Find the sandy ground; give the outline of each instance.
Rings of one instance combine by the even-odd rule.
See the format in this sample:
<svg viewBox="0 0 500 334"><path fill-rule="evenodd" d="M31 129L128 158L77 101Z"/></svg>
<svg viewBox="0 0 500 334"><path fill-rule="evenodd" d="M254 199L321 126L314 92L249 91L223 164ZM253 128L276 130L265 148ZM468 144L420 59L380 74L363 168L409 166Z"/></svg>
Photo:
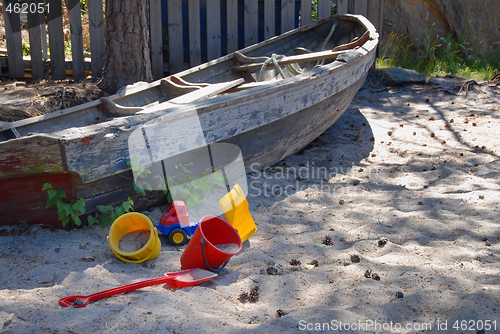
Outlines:
<svg viewBox="0 0 500 334"><path fill-rule="evenodd" d="M25 79L26 80L16 80L0 76L0 125L4 123L41 115L57 110L67 108L94 100L107 95L98 88L96 79L86 79L82 81L64 80L53 81Z"/></svg>
<svg viewBox="0 0 500 334"><path fill-rule="evenodd" d="M452 95L458 91L451 80L442 80L441 86L433 84L396 87L376 91L379 87L363 88L340 120L304 150L263 173L248 174L250 210L259 230L230 261L220 276L198 286L173 291L156 286L92 303L81 309L63 308L58 303L59 298L79 294L84 295L180 270L180 258L185 247L172 247L161 235L162 249L157 259L141 264L124 263L114 256L105 240L109 229L54 231L37 227L4 230L0 239L0 328L3 333L154 333L310 332L377 333L500 333L500 218L500 86L483 84L476 90L471 86L468 94ZM256 301L242 301L238 297L253 290Z"/></svg>

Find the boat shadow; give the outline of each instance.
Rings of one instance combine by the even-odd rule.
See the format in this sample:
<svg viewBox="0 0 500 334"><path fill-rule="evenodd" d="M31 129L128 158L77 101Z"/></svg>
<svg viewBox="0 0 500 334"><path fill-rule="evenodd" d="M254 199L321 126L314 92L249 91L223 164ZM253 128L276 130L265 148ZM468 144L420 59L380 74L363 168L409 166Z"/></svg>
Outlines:
<svg viewBox="0 0 500 334"><path fill-rule="evenodd" d="M294 155L288 157L276 165L261 172L253 172L248 174L248 197L250 208L260 211L262 207L276 207L277 203L281 203L286 206L285 201L291 196L300 193L299 199L294 197L295 202L299 201L310 203L326 201L330 202L332 196L341 197L342 191L345 186L357 182L346 175L354 168L358 170L365 168L361 161L371 155L374 147L373 133L368 121L358 108L349 108L337 121L320 136ZM327 193L329 198L324 198Z"/></svg>

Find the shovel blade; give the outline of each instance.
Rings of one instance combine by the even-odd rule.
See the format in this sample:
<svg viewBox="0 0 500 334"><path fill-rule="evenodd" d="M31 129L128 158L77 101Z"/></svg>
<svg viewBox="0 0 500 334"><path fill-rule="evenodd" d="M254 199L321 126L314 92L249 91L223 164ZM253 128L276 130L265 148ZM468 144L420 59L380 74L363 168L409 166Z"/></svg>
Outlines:
<svg viewBox="0 0 500 334"><path fill-rule="evenodd" d="M197 268L186 270L172 273L166 273L165 276L174 277L174 279L165 285L164 288L169 289L182 288L197 285L209 280L217 276L217 274L203 269Z"/></svg>

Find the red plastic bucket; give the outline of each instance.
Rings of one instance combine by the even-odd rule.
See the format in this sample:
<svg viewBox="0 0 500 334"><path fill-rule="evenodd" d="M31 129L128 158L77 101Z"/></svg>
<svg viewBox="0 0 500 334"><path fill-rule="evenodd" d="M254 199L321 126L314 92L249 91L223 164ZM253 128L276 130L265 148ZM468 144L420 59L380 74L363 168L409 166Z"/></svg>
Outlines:
<svg viewBox="0 0 500 334"><path fill-rule="evenodd" d="M182 255L180 261L183 270L198 268L212 271L217 273L223 269L231 257L241 251L242 245L241 239L237 231L226 221L216 216L207 215L201 218L200 223L194 234L191 238ZM229 245L233 244L238 246L238 250L234 252L227 252L220 249L224 245Z"/></svg>

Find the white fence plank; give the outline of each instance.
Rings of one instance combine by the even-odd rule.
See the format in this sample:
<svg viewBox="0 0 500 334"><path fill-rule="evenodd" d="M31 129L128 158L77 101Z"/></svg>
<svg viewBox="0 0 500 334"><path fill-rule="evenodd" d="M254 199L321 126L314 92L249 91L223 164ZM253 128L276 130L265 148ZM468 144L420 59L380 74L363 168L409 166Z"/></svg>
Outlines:
<svg viewBox="0 0 500 334"><path fill-rule="evenodd" d="M150 51L151 57L151 66L153 78L156 80L163 77L163 50L162 27L162 21L161 0L150 0L149 2L150 14L150 35L151 47Z"/></svg>
<svg viewBox="0 0 500 334"><path fill-rule="evenodd" d="M209 61L221 57L221 32L220 17L221 15L220 0L207 0L207 22L206 20L207 28L207 60Z"/></svg>
<svg viewBox="0 0 500 334"><path fill-rule="evenodd" d="M226 6L227 16L227 52L228 54L238 50L238 0L227 0Z"/></svg>
<svg viewBox="0 0 500 334"><path fill-rule="evenodd" d="M85 78L84 65L83 40L82 32L81 11L81 5L79 0L68 0L69 8L70 25L71 37L72 57L73 65L73 79L79 80Z"/></svg>
<svg viewBox="0 0 500 334"><path fill-rule="evenodd" d="M22 47L22 42L20 20L20 16L12 11L8 13L7 8L9 4L12 6L19 1L13 0L4 0L3 5L5 25L6 40L8 53L9 76L12 78L24 78L24 71Z"/></svg>
<svg viewBox="0 0 500 334"><path fill-rule="evenodd" d="M300 25L303 26L307 25L307 24L311 23L312 15L312 5L311 0L301 0L301 8Z"/></svg>
<svg viewBox="0 0 500 334"><path fill-rule="evenodd" d="M268 39L274 36L275 36L275 0L264 0L264 39Z"/></svg>
<svg viewBox="0 0 500 334"><path fill-rule="evenodd" d="M105 60L105 48L104 25L103 4L103 0L88 0L89 27L90 39L92 70L92 76L98 78L102 77Z"/></svg>
<svg viewBox="0 0 500 334"><path fill-rule="evenodd" d="M34 8L38 9L37 6L40 1L34 0L29 0L27 3L29 7L28 14L27 13L29 32L30 49L31 65L31 74L32 78L36 79L40 79L44 78L44 70L42 50L42 38L46 38L46 36L42 36L41 31L41 23L45 24L45 19L44 14L38 12L37 10L33 11L31 9L34 5Z"/></svg>
<svg viewBox="0 0 500 334"><path fill-rule="evenodd" d="M182 0L169 0L167 10L168 8L168 26L169 48L169 55L170 73L172 74L180 72L184 69L183 50L182 22Z"/></svg>
<svg viewBox="0 0 500 334"><path fill-rule="evenodd" d="M362 15L366 17L367 16L368 6L368 0L356 0L354 3L354 14L357 14Z"/></svg>
<svg viewBox="0 0 500 334"><path fill-rule="evenodd" d="M284 33L294 28L295 1L293 0L281 0L281 33Z"/></svg>
<svg viewBox="0 0 500 334"><path fill-rule="evenodd" d="M189 46L190 66L192 67L201 64L201 43L200 20L200 9L199 0L188 0L189 24Z"/></svg>
<svg viewBox="0 0 500 334"><path fill-rule="evenodd" d="M343 15L348 13L348 0L337 0L337 14Z"/></svg>
<svg viewBox="0 0 500 334"><path fill-rule="evenodd" d="M331 15L331 0L318 0L318 20Z"/></svg>
<svg viewBox="0 0 500 334"><path fill-rule="evenodd" d="M258 0L244 0L244 7L245 5L244 14L244 43L245 47L254 44L258 43L258 20L254 19L258 16Z"/></svg>

